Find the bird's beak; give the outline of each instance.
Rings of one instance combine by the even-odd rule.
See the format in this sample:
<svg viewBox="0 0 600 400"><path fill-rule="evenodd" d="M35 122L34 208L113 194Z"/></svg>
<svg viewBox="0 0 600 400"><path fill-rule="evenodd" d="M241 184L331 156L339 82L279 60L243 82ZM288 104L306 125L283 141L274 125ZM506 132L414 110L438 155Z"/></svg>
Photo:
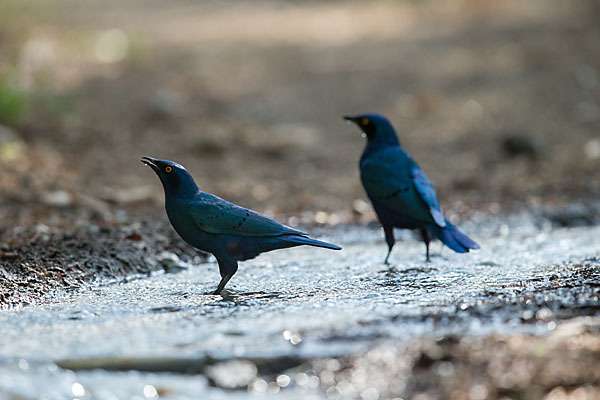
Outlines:
<svg viewBox="0 0 600 400"><path fill-rule="evenodd" d="M160 169L157 163L159 161L158 160L151 157L145 156L143 157L142 157L140 161L144 164L149 166L158 174L160 170Z"/></svg>
<svg viewBox="0 0 600 400"><path fill-rule="evenodd" d="M349 123L356 123L356 117L350 116L344 116L343 119Z"/></svg>

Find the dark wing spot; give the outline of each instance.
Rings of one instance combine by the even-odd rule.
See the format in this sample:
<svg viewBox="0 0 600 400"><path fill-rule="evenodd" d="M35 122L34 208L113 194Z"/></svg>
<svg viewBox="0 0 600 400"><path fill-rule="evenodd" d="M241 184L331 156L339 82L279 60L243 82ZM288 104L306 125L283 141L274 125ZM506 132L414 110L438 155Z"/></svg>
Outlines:
<svg viewBox="0 0 600 400"><path fill-rule="evenodd" d="M239 222L238 225L239 228L242 224L242 222Z"/></svg>
<svg viewBox="0 0 600 400"><path fill-rule="evenodd" d="M243 220L244 223L246 221L246 217L244 217Z"/></svg>
<svg viewBox="0 0 600 400"><path fill-rule="evenodd" d="M385 197L386 199L390 199L397 196L398 195L402 193L408 192L409 190L409 188L407 187L400 189L390 194Z"/></svg>

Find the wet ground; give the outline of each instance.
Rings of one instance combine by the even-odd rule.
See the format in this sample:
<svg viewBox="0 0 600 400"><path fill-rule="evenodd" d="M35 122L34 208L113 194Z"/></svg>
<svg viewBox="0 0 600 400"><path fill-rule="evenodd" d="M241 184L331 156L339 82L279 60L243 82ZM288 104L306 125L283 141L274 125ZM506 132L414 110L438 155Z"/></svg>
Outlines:
<svg viewBox="0 0 600 400"><path fill-rule="evenodd" d="M218 283L217 265L210 260L164 271L157 270L148 277L107 285L83 285L74 291L51 294L41 299L38 306L0 312L0 394L9 398L156 398L241 398L251 392L276 394L283 398L473 398L559 398L569 392L592 399L599 394L600 319L598 315L600 288L600 226L586 224L561 228L550 218L532 220L522 214L501 217L481 216L462 226L480 242L483 250L460 256L434 243L432 263L424 263L424 247L407 233L396 247L389 268L381 263L387 249L377 228L350 226L319 231L324 238L344 245L342 253L304 247L274 252L244 263L223 297L206 294Z"/></svg>

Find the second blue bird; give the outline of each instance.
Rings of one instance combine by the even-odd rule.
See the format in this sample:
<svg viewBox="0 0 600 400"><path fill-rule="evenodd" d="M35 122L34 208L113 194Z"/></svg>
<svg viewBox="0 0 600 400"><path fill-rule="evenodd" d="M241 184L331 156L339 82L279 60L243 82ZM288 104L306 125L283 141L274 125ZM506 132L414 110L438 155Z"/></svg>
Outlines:
<svg viewBox="0 0 600 400"><path fill-rule="evenodd" d="M214 294L219 294L238 269L238 262L254 258L263 252L303 245L307 245L337 250L342 247L309 238L307 233L281 224L276 221L258 213L231 203L214 195L201 191L192 177L183 166L172 161L143 157L141 161L152 168L161 181L164 189L166 211L169 219L176 232L189 244L203 251L212 253L218 261L221 280Z"/></svg>
<svg viewBox="0 0 600 400"><path fill-rule="evenodd" d="M343 118L358 125L366 137L367 142L360 160L360 177L367 194L383 227L388 248L388 252L385 261L386 265L395 242L393 228L418 229L426 246L426 258L429 262L429 244L432 236L442 241L446 246L459 253L465 253L472 249L478 249L479 245L460 231L444 217L434 189L426 175L408 153L401 147L395 131L390 122L380 114L366 114L355 116L347 116Z"/></svg>

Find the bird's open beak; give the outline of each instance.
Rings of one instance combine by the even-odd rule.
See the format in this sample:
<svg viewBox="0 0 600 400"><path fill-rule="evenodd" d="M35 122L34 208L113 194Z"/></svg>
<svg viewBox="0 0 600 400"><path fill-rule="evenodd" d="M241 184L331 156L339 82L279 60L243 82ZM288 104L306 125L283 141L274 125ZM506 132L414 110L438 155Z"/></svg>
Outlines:
<svg viewBox="0 0 600 400"><path fill-rule="evenodd" d="M140 161L144 164L149 166L157 173L159 173L160 169L157 163L158 160L151 157L143 156Z"/></svg>

